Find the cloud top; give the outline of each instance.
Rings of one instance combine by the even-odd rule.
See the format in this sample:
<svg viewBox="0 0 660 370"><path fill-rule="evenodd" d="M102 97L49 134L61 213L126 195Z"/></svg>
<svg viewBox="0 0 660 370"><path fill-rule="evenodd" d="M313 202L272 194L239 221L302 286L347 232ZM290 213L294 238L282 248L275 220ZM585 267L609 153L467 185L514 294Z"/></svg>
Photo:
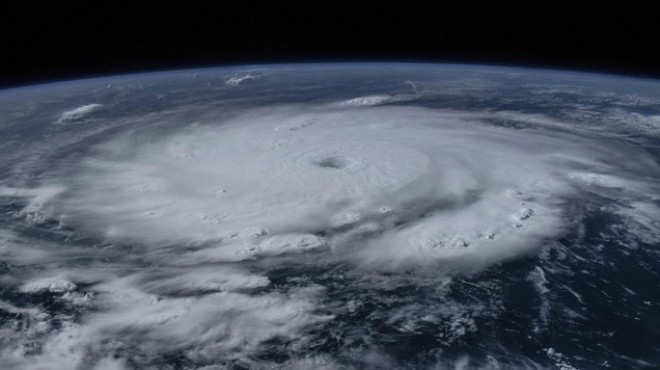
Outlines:
<svg viewBox="0 0 660 370"><path fill-rule="evenodd" d="M635 147L617 147L586 137L540 127L525 130L507 129L491 125L480 115L462 115L415 107L323 108L286 107L251 111L219 124L208 124L166 133L154 139L138 140L139 133L118 136L100 145L96 155L87 159L68 182L69 191L50 206L65 224L81 226L114 241L139 242L155 250L180 245L188 246L180 261L237 261L327 248L335 255L383 266L436 263L446 264L450 270L463 266L479 268L518 255L564 232L571 212L570 198L582 196L578 189L602 178L600 186L616 185L621 174L640 170L625 163L606 163L614 151L627 156ZM524 122L525 116L512 117Z"/></svg>
<svg viewBox="0 0 660 370"><path fill-rule="evenodd" d="M98 111L103 108L103 104L88 104L63 112L57 121L57 123L66 123L79 121L85 118L94 112Z"/></svg>

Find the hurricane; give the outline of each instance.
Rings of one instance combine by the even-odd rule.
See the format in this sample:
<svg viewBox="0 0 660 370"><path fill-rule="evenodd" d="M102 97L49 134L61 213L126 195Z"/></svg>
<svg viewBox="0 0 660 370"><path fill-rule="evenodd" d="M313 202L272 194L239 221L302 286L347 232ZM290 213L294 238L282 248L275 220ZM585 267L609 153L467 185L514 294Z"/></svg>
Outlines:
<svg viewBox="0 0 660 370"><path fill-rule="evenodd" d="M474 66L368 65L230 68L114 77L5 91L0 111L0 222L0 332L0 360L8 369L356 369L581 368L586 367L653 368L660 357L657 324L660 223L659 96L648 93L658 82L642 80L623 89L614 76ZM621 344L637 336L637 349Z"/></svg>

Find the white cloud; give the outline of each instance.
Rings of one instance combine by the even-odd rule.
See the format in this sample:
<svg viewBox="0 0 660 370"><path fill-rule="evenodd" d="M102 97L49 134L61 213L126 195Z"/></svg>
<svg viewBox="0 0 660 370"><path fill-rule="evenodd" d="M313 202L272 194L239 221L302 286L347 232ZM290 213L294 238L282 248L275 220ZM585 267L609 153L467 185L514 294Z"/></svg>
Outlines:
<svg viewBox="0 0 660 370"><path fill-rule="evenodd" d="M332 106L339 107L368 107L384 105L391 103L407 101L414 100L419 96L411 95L368 95L358 97L332 104Z"/></svg>
<svg viewBox="0 0 660 370"><path fill-rule="evenodd" d="M255 78L255 76L249 73L244 75L236 76L229 78L225 81L227 85L234 86L238 86L245 81L249 81Z"/></svg>
<svg viewBox="0 0 660 370"><path fill-rule="evenodd" d="M46 291L57 293L61 293L71 291L77 288L75 284L65 277L59 276L44 278L29 282L20 287L20 291L31 293L36 293Z"/></svg>
<svg viewBox="0 0 660 370"><path fill-rule="evenodd" d="M64 123L73 122L81 120L86 117L92 113L97 111L104 107L102 104L91 104L87 105L84 105L68 111L63 112L57 121L57 123Z"/></svg>
<svg viewBox="0 0 660 370"><path fill-rule="evenodd" d="M384 104L392 101L396 99L394 96L388 95L373 95L369 96L364 96L355 98L341 102L340 105L349 106L375 106Z"/></svg>
<svg viewBox="0 0 660 370"><path fill-rule="evenodd" d="M82 322L75 322L73 317L63 316L61 328L54 330L50 323L52 318L36 309L23 309L0 301L0 309L28 316L36 323L41 323L42 329L33 324L31 331L4 329L5 337L13 339L11 345L4 347L0 355L9 368L52 369L67 369L79 366L102 368L106 365L120 368L124 364L122 355L126 350L137 351L148 359L156 359L163 353L185 350L192 361L203 362L245 358L258 349L263 342L273 339L297 340L304 336L307 330L330 320L331 316L315 313L317 302L323 291L320 287L310 287L258 294L242 293L237 291L262 287L269 283L267 278L250 274L239 268L218 266L214 268L196 266L187 270L167 269L162 271L140 272L122 277L107 275L104 280L95 286L93 295L84 295L77 300L69 292L76 287L71 281L61 278L38 278L24 285L21 290L33 293L46 290L54 294L61 304L93 308ZM25 353L35 340L40 342L41 352L27 357ZM95 354L95 358L86 356L90 350Z"/></svg>

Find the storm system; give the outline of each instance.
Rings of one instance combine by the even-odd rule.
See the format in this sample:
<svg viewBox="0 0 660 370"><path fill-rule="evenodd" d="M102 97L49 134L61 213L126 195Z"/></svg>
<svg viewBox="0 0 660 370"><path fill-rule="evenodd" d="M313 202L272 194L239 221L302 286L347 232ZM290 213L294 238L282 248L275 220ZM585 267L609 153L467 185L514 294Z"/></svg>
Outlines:
<svg viewBox="0 0 660 370"><path fill-rule="evenodd" d="M70 86L56 85L34 95L28 90L2 92L31 98L28 105L2 105L2 129L9 134L0 138L0 286L0 360L7 369L85 369L412 368L574 368L598 360L625 367L653 367L655 330L638 352L604 341L621 333L603 326L609 315L623 321L658 311L658 265L660 170L657 147L660 124L660 99L607 90L591 94L605 77L563 76L564 81L545 77L546 72L483 68L468 77L456 67L393 67L392 81L361 67L309 68L295 81L287 68L192 72L102 80ZM603 285L615 281L617 265L634 264L655 281L620 283L634 293L616 299ZM63 91L70 101L49 102L50 91ZM28 125L38 125L38 135L24 132ZM332 81L350 72L345 81ZM620 273L634 279L623 266Z"/></svg>

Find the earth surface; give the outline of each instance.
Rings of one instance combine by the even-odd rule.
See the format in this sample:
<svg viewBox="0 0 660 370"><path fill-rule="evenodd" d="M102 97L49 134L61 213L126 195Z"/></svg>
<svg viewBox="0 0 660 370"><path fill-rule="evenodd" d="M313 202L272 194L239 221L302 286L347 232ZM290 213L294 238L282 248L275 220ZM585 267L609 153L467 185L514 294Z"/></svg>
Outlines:
<svg viewBox="0 0 660 370"><path fill-rule="evenodd" d="M3 369L651 369L660 367L660 81L572 72L465 65L401 64L321 64L222 68L127 75L0 90L0 360Z"/></svg>

